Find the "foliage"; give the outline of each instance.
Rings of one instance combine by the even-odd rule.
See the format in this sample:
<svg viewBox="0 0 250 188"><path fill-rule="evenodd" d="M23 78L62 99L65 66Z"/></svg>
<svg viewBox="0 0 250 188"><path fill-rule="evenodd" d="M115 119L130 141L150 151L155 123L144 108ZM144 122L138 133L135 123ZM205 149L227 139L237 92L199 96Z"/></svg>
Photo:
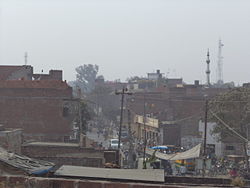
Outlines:
<svg viewBox="0 0 250 188"><path fill-rule="evenodd" d="M157 160L156 155L156 151L158 150L155 150L150 158L146 158L144 162L143 163L143 169L146 169L147 167L147 165L145 164L150 163L148 164L155 162Z"/></svg>
<svg viewBox="0 0 250 188"><path fill-rule="evenodd" d="M250 89L248 88L234 88L227 92L219 95L213 99L209 101L209 110L216 114L220 119L241 135L246 138L247 136L247 129L250 122ZM214 133L219 133L221 137L222 138L233 135L236 137L236 135L230 130L217 118L212 115L211 114L210 119L211 120L217 122L218 126L214 129Z"/></svg>
<svg viewBox="0 0 250 188"><path fill-rule="evenodd" d="M95 89L92 91L88 97L90 100L95 101L96 104L102 108L103 115L109 119L109 120L113 120L115 123L117 115L119 115L119 107L120 105L119 100L119 96L114 95L114 91L109 87L105 85L96 85Z"/></svg>
<svg viewBox="0 0 250 188"><path fill-rule="evenodd" d="M225 139L229 138L232 141L239 143L243 146L243 150L245 157L245 161L249 169L249 163L247 151L247 144L246 140L248 136L250 123L250 88L240 87L242 88L236 88L232 89L225 93L221 94L210 101L209 105L209 109L212 114L210 118L212 121L216 122L218 126L213 130L213 133L217 133L220 135L220 139Z"/></svg>
<svg viewBox="0 0 250 188"><path fill-rule="evenodd" d="M244 187L245 186L245 182L243 178L239 177L235 177L237 178L232 179L231 185L239 187Z"/></svg>
<svg viewBox="0 0 250 188"><path fill-rule="evenodd" d="M85 64L80 66L75 69L77 73L76 76L78 86L85 92L90 92L94 89L95 85L95 80L99 69L98 65L89 64Z"/></svg>
<svg viewBox="0 0 250 188"><path fill-rule="evenodd" d="M86 132L88 121L90 121L92 119L93 115L93 113L85 101L80 101L80 105L81 121L81 125L80 125L82 129L80 129L84 132Z"/></svg>

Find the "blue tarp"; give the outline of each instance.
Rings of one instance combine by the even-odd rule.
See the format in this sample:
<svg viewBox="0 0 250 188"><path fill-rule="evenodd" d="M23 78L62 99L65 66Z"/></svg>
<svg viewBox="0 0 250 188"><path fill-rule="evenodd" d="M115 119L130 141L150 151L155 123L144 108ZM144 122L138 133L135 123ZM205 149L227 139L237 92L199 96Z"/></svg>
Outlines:
<svg viewBox="0 0 250 188"><path fill-rule="evenodd" d="M153 146L155 147L151 147L151 149L169 149L169 147L165 146Z"/></svg>

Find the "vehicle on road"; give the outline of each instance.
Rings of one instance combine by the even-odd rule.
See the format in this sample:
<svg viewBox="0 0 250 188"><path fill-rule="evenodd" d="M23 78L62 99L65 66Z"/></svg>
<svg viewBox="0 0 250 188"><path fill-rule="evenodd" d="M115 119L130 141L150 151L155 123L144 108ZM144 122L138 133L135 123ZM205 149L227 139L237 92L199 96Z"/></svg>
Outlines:
<svg viewBox="0 0 250 188"><path fill-rule="evenodd" d="M118 144L119 140L117 139L110 139L110 148L113 149L118 149ZM122 143L120 143L121 148L122 147Z"/></svg>

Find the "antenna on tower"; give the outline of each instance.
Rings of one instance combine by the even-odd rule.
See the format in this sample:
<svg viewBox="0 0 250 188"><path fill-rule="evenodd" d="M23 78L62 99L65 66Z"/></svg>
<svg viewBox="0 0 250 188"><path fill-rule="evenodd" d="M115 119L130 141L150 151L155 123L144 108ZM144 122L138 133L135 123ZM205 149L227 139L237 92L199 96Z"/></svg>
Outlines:
<svg viewBox="0 0 250 188"><path fill-rule="evenodd" d="M218 48L218 53L217 68L217 83L220 87L224 82L223 81L223 59L222 52L222 48L224 45L221 40L222 39L219 39Z"/></svg>
<svg viewBox="0 0 250 188"><path fill-rule="evenodd" d="M210 63L210 59L209 55L210 57L209 53L209 49L208 48L207 55L207 61L206 59L207 67L206 73L207 77L207 86L209 87L211 83L210 82L210 71L211 73L209 65Z"/></svg>
<svg viewBox="0 0 250 188"><path fill-rule="evenodd" d="M28 60L28 52L25 52L24 58L25 64L26 67Z"/></svg>

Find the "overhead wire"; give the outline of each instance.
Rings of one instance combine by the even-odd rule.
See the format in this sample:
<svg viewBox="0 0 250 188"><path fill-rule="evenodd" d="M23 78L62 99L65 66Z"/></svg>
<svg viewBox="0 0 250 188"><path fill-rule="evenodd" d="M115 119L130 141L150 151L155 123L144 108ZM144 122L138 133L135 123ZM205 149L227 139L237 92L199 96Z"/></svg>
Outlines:
<svg viewBox="0 0 250 188"><path fill-rule="evenodd" d="M234 133L239 137L246 142L248 142L248 139L246 138L236 131L229 125L214 113L213 111L209 110L210 113L217 119L228 129Z"/></svg>

